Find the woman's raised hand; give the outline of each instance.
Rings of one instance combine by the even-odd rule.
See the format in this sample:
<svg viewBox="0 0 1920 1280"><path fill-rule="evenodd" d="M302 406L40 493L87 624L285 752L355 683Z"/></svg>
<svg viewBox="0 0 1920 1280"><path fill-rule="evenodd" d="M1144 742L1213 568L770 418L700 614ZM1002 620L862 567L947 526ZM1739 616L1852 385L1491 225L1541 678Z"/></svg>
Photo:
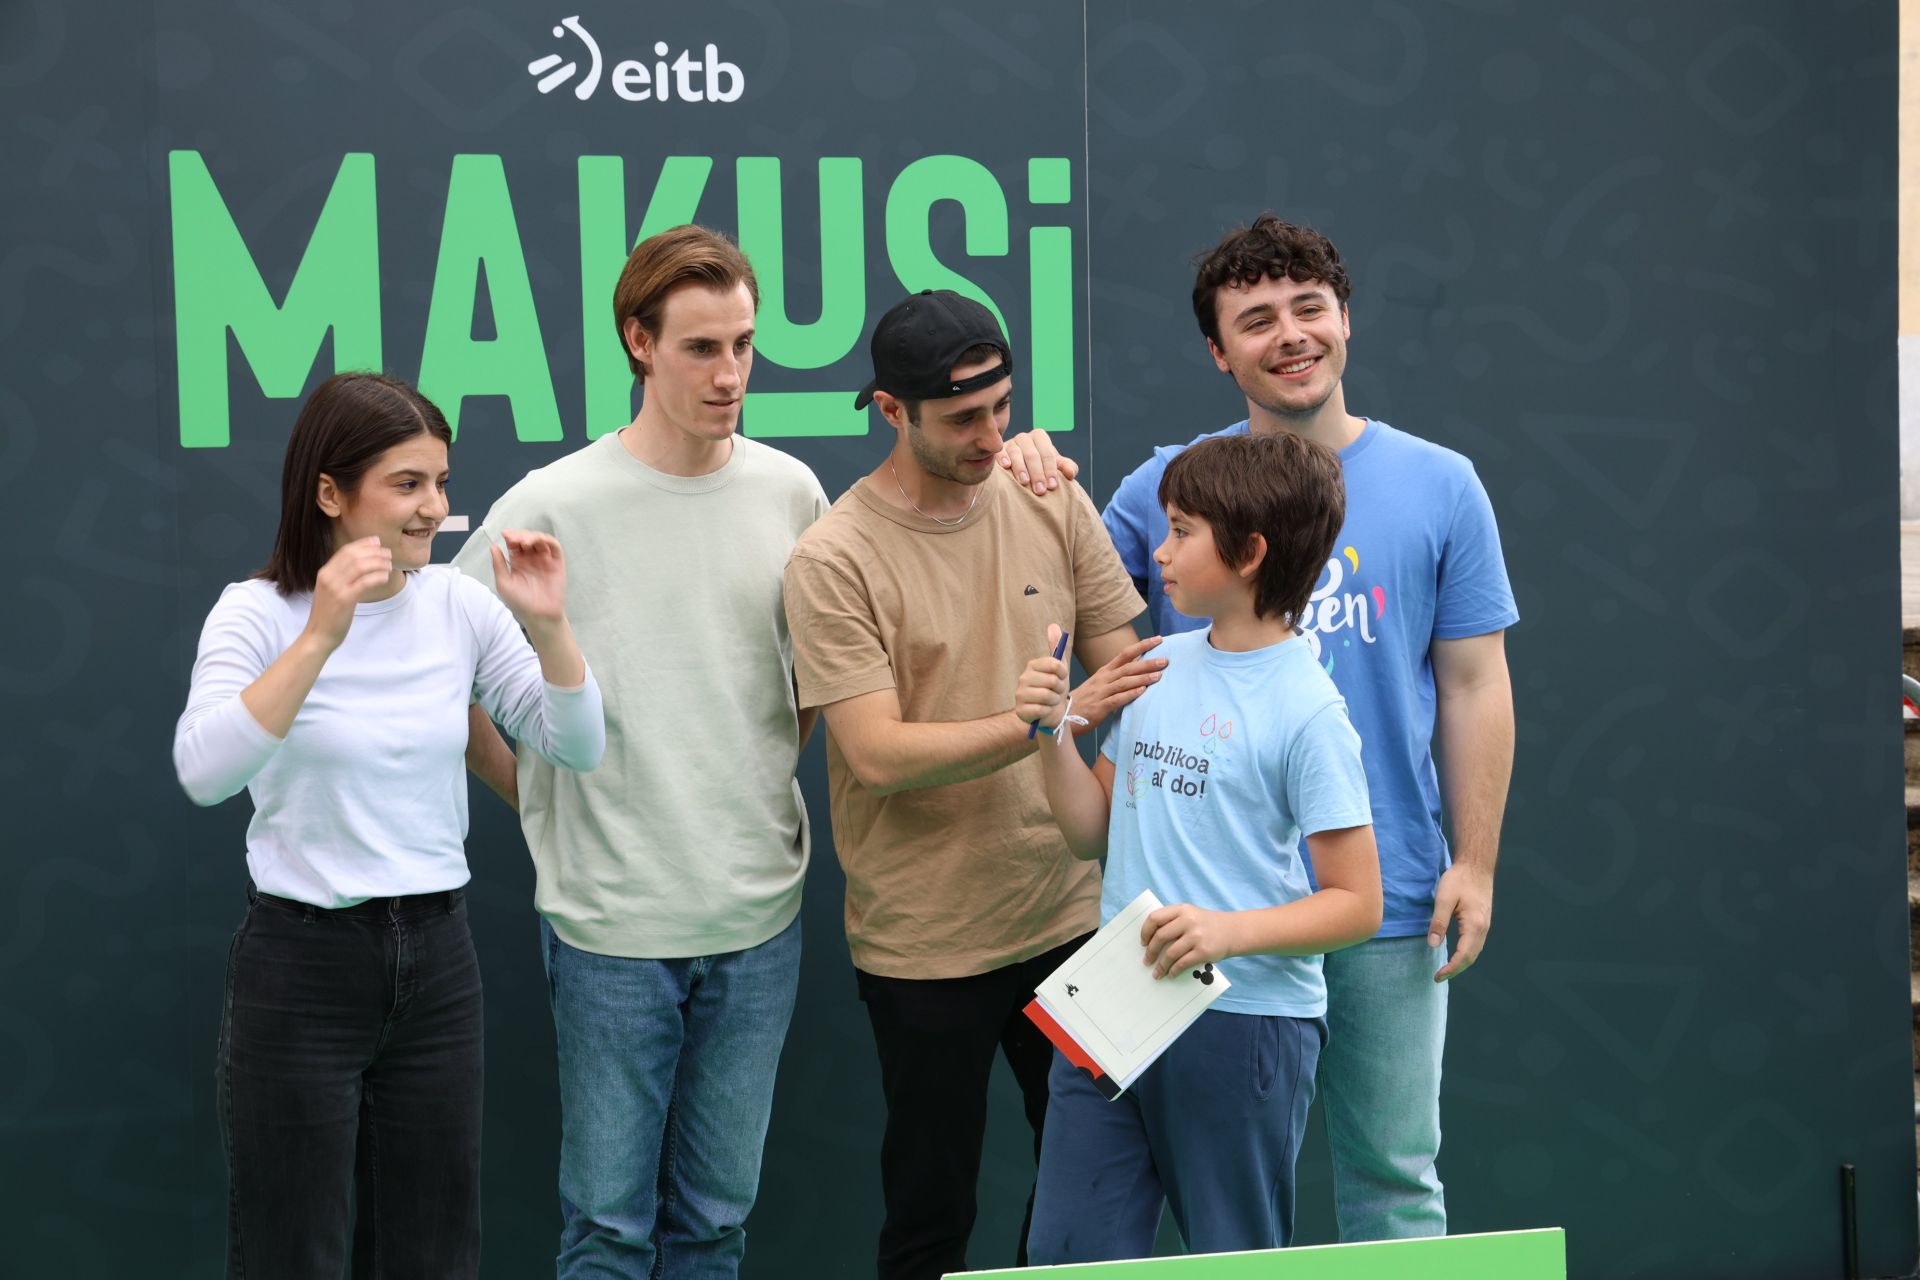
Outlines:
<svg viewBox="0 0 1920 1280"><path fill-rule="evenodd" d="M490 545L497 595L530 633L560 622L564 617L566 578L564 558L559 541L549 534L505 529L500 535L500 542Z"/></svg>
<svg viewBox="0 0 1920 1280"><path fill-rule="evenodd" d="M317 573L307 630L327 645L328 649L337 649L346 637L353 621L355 608L371 593L388 583L394 570L392 553L377 536L370 535L344 544L337 549Z"/></svg>

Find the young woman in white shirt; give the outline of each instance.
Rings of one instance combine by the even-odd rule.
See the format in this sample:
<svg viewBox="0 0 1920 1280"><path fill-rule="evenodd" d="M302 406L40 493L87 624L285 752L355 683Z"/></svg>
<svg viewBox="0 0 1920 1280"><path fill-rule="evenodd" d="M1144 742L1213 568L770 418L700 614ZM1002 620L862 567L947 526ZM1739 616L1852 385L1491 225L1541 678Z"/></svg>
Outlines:
<svg viewBox="0 0 1920 1280"><path fill-rule="evenodd" d="M429 566L432 537L445 516L450 430L440 410L408 384L375 373L330 377L303 405L287 447L279 528L271 560L253 578L227 587L206 622L173 750L180 781L194 802L209 806L247 788L256 808L247 836L249 908L231 946L218 1054L218 1106L230 1173L228 1274L254 1276L365 1276L470 1277L478 1268L482 998L464 898L467 708L476 701L525 745L564 769L591 770L605 747L600 694L564 616L565 570L560 546L549 534L508 532L493 553L498 597L448 566Z"/></svg>

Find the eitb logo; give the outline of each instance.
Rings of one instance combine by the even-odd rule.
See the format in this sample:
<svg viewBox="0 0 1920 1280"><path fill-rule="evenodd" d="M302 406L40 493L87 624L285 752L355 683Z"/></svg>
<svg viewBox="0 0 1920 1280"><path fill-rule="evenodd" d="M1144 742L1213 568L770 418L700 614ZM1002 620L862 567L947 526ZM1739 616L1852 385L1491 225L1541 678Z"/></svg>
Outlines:
<svg viewBox="0 0 1920 1280"><path fill-rule="evenodd" d="M716 44L706 44L703 59L697 59L691 50L683 50L669 62L670 46L662 40L652 46L656 59L651 65L637 60L623 60L612 67L608 80L615 95L629 101L734 102L744 92L744 76L738 66L720 59ZM603 64L600 46L574 15L563 19L551 29L555 39L577 38L587 56L587 71L573 88L574 97L585 102L600 84ZM527 64L540 94L548 94L572 80L580 71L579 55L552 53Z"/></svg>

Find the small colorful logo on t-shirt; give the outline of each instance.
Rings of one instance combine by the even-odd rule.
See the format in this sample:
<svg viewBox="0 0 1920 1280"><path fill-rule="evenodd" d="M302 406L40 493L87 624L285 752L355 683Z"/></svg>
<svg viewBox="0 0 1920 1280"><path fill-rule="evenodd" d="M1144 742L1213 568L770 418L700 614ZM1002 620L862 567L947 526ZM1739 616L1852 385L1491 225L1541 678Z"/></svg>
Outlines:
<svg viewBox="0 0 1920 1280"><path fill-rule="evenodd" d="M1202 737L1201 751L1209 756L1217 754L1225 741L1231 739L1234 731L1234 724L1232 720L1220 720L1216 713L1210 713L1203 722L1200 730Z"/></svg>
<svg viewBox="0 0 1920 1280"><path fill-rule="evenodd" d="M1361 558L1356 548L1349 545L1328 560L1326 569L1298 622L1312 652L1331 676L1335 668L1337 650L1350 648L1356 639L1363 645L1376 644L1375 624L1383 618L1387 603L1385 590L1381 585L1364 586L1360 579Z"/></svg>

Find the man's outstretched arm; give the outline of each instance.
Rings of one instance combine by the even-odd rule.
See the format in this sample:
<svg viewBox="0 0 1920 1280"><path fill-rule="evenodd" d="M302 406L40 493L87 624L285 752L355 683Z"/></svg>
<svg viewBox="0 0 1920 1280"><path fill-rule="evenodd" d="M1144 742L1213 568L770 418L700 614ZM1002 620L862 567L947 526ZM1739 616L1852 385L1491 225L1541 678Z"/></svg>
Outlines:
<svg viewBox="0 0 1920 1280"><path fill-rule="evenodd" d="M890 688L857 695L822 707L828 728L856 779L868 790L881 795L969 780L989 774L1030 754L1036 748L1027 726L1010 709L970 721L921 723L904 721L896 690ZM1083 662L1100 664L1074 694L1074 711L1094 724L1135 697L1157 677L1165 661L1141 656L1159 640L1136 640L1129 625L1075 647Z"/></svg>
<svg viewBox="0 0 1920 1280"><path fill-rule="evenodd" d="M1026 736L1027 727L1009 710L974 720L955 722L914 723L903 720L896 689L888 688L854 696L821 708L829 730L857 781L868 790L879 795L964 781L989 774L1031 753L1035 746Z"/></svg>

